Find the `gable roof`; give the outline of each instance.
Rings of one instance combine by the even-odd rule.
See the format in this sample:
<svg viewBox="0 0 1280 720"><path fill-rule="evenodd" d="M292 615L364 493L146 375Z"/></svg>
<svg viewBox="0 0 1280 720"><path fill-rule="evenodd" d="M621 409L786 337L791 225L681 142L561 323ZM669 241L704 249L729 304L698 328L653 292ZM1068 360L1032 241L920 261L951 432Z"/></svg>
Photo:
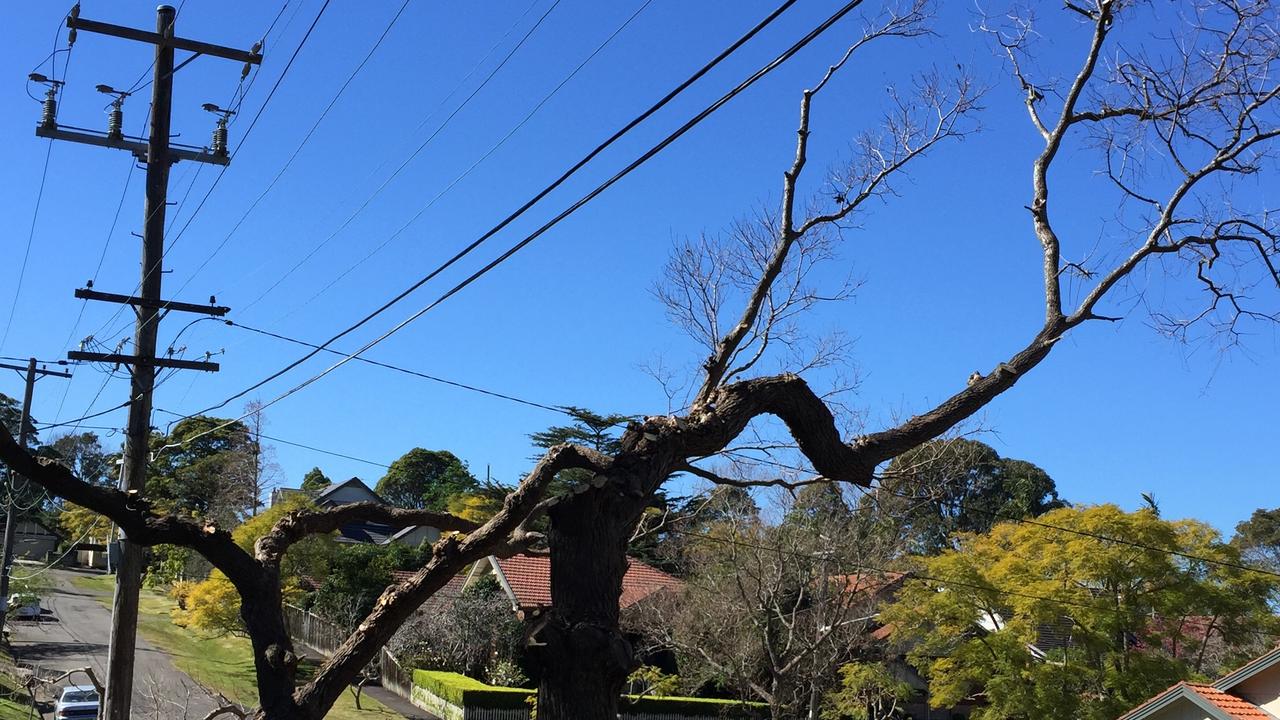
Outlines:
<svg viewBox="0 0 1280 720"><path fill-rule="evenodd" d="M357 487L370 495L375 501L385 504L387 503L383 499L358 477L353 477L340 483L331 484L315 496L315 502L320 505L332 494L340 489L348 487Z"/></svg>
<svg viewBox="0 0 1280 720"><path fill-rule="evenodd" d="M490 556L489 561L496 568L499 581L508 591L518 608L523 609L546 608L552 605L550 576L551 562L550 557L519 554L506 559ZM623 579L620 607L627 608L662 590L677 589L684 585L681 581L636 559L629 559L629 565Z"/></svg>
<svg viewBox="0 0 1280 720"><path fill-rule="evenodd" d="M1208 714L1212 720L1275 720L1275 718L1247 700L1234 696L1208 685L1179 682L1160 694L1122 716L1119 720L1142 720L1155 717L1159 711L1173 705L1181 700L1192 703Z"/></svg>
<svg viewBox="0 0 1280 720"><path fill-rule="evenodd" d="M1266 670L1280 663L1280 646L1247 663L1243 666L1217 680L1212 686L1219 690L1227 691Z"/></svg>

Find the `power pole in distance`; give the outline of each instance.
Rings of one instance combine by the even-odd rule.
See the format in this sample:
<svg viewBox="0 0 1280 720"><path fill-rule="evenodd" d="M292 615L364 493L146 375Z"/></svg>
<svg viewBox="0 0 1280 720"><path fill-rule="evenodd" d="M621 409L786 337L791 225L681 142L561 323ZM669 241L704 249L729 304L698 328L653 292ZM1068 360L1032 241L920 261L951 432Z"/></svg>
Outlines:
<svg viewBox="0 0 1280 720"><path fill-rule="evenodd" d="M17 523L16 502L16 490L12 470L7 473L6 498L6 520L3 538L2 563L0 561L0 606L6 611L0 614L0 637L3 636L5 615L9 609L10 578L14 552L13 548ZM26 448L31 428L30 412L36 380L41 376L47 375L68 378L72 377L68 372L37 368L37 359L31 358L25 367L0 362L0 368L6 368L25 372L25 388L19 423L19 446Z"/></svg>
<svg viewBox="0 0 1280 720"><path fill-rule="evenodd" d="M201 54L243 62L242 81L252 65L261 63L260 45L245 51L177 37L174 33L175 9L170 5L158 6L156 32L151 32L79 18L78 5L66 19L71 32L81 30L152 44L155 48L150 131L146 142L123 135L118 111L126 94L102 85L98 90L117 97L107 134L62 127L46 113L35 133L40 136L130 151L147 165L140 297L97 292L88 287L76 291L76 297L132 305L137 314L133 355L73 351L67 355L71 359L125 364L132 368L130 395L121 489L130 493L142 493L147 475L152 397L157 367L218 371L218 364L156 356L158 326L163 314L173 310L223 316L230 310L224 307L198 305L162 300L165 215L170 164L184 159L223 165L230 163L225 140L225 111L220 121L210 148L172 146L170 140L173 74ZM132 696L139 594L144 563L143 549L122 538L120 560L117 568L103 715L104 720L129 720ZM175 68L176 49L190 51L192 55Z"/></svg>

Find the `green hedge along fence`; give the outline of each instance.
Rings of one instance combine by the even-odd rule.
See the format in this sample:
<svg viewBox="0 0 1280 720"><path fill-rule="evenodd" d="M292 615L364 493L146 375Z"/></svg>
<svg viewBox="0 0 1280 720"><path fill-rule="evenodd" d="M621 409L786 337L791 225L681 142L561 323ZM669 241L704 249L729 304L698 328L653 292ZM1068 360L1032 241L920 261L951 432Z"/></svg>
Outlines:
<svg viewBox="0 0 1280 720"><path fill-rule="evenodd" d="M533 690L492 686L457 673L439 671L413 670L413 683L456 707L468 709L516 710L529 708L528 700L536 694ZM767 708L764 704L717 699L678 697L624 696L619 710L625 715L682 716L692 718L734 718L747 719L767 716Z"/></svg>

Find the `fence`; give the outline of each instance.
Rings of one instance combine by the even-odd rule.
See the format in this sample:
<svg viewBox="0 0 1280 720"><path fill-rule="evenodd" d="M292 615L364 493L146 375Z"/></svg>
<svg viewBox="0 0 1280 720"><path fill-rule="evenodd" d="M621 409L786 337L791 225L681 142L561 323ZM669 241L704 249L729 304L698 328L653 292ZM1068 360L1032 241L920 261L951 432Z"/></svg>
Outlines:
<svg viewBox="0 0 1280 720"><path fill-rule="evenodd" d="M338 625L295 606L284 605L284 619L290 636L296 641L309 647L326 656L331 655L350 634ZM405 669L395 656L384 647L378 652L377 669L380 685L411 702L413 685L412 678L412 668Z"/></svg>

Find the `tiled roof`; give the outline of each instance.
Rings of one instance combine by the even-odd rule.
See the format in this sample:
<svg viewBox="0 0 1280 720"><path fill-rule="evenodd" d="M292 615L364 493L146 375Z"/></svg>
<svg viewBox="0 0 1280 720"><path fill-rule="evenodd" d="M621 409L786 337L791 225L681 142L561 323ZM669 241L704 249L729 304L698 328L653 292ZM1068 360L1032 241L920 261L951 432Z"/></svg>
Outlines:
<svg viewBox="0 0 1280 720"><path fill-rule="evenodd" d="M1193 684L1187 683L1188 687L1232 718L1238 720L1275 720L1273 717L1251 702L1224 692L1209 685Z"/></svg>
<svg viewBox="0 0 1280 720"><path fill-rule="evenodd" d="M516 555L509 558L495 560L516 598L517 604L522 608L550 607L551 603L550 574L550 558L542 556ZM679 580L637 560L631 559L624 578L620 606L624 608L631 606L659 591L666 589L677 589L683 585Z"/></svg>
<svg viewBox="0 0 1280 720"><path fill-rule="evenodd" d="M339 529L337 541L341 542L368 543L380 545L386 544L397 531L394 527L380 523L364 522L357 522L344 525Z"/></svg>
<svg viewBox="0 0 1280 720"><path fill-rule="evenodd" d="M451 604L462 595L466 581L466 574L460 574L452 577L446 584L423 603L422 608L429 610L440 609ZM418 572L409 570L407 571L395 571L391 572L393 583L399 584L413 577Z"/></svg>
<svg viewBox="0 0 1280 720"><path fill-rule="evenodd" d="M1144 718L1155 717L1154 713L1179 697L1189 700L1194 695L1202 702L1217 710L1217 716L1233 720L1275 720L1275 718L1247 700L1228 694L1209 685L1180 682L1122 716L1119 720L1139 720Z"/></svg>

